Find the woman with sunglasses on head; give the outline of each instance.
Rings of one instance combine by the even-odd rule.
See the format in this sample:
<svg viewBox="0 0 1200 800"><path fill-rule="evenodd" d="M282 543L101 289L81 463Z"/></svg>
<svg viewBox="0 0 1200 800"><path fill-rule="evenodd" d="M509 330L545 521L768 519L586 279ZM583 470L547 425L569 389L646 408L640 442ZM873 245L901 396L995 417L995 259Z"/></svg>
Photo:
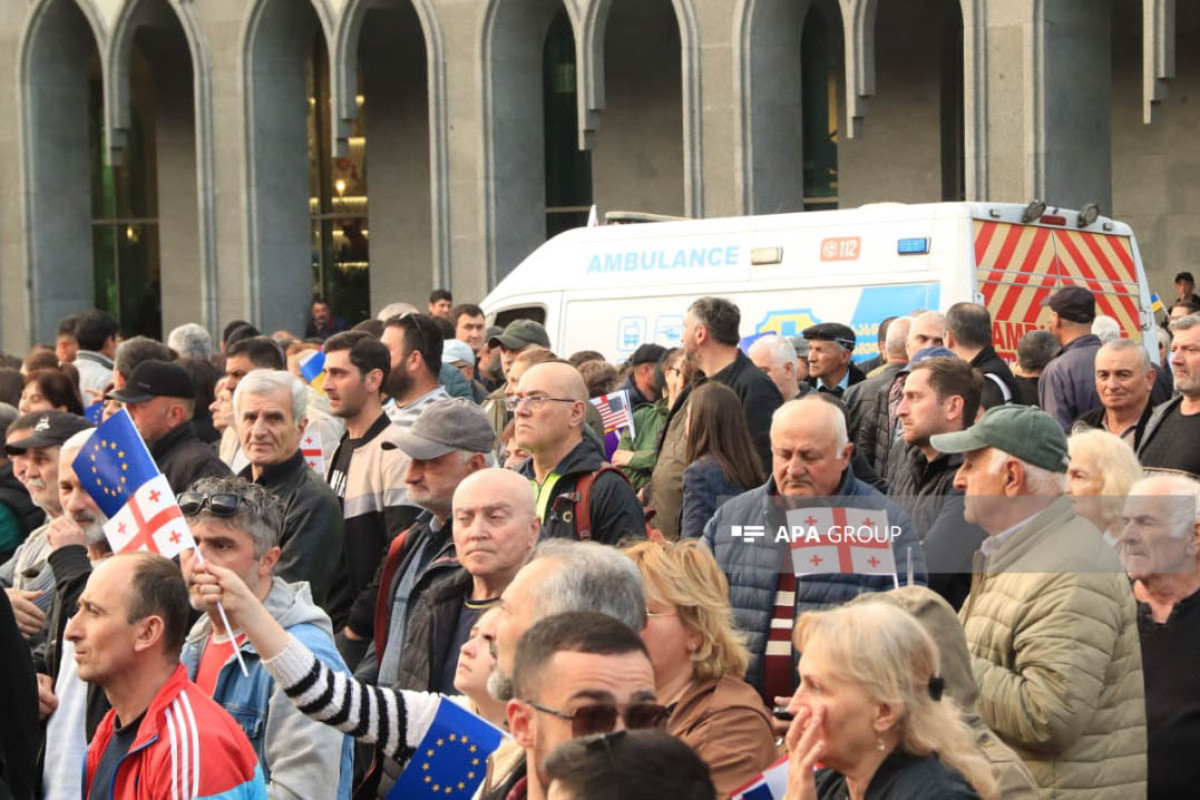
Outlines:
<svg viewBox="0 0 1200 800"><path fill-rule="evenodd" d="M640 569L645 589L648 621L642 635L653 662L658 700L672 709L666 730L692 747L708 765L719 797L728 797L733 790L756 777L778 757L768 714L758 693L743 680L749 657L734 627L728 599L728 584L709 551L694 540L669 543L658 541L639 542L623 550Z"/></svg>
<svg viewBox="0 0 1200 800"><path fill-rule="evenodd" d="M377 745L384 754L403 763L429 730L442 696L436 693L395 690L368 685L328 668L300 641L285 631L235 573L211 563L195 566L195 582L209 606L222 603L233 627L242 630L259 653L268 672L282 686L290 701L308 716L354 736L363 743ZM491 699L485 687L496 661L490 653L496 618L494 611L485 612L472 628L467 642L462 646L454 686L466 695L449 698L501 728L505 725L505 704Z"/></svg>
<svg viewBox="0 0 1200 800"><path fill-rule="evenodd" d="M904 609L884 603L866 603L802 614L795 631L795 647L802 655L799 665L800 684L787 709L796 716L787 734L789 760L787 800L980 800L994 800L1000 796L992 772L953 698L944 695L937 646L921 624Z"/></svg>

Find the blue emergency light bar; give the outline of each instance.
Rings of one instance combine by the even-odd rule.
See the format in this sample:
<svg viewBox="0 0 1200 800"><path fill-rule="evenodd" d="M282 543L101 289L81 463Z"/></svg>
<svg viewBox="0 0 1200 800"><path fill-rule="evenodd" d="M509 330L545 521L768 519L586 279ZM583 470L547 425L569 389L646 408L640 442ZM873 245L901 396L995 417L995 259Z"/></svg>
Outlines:
<svg viewBox="0 0 1200 800"><path fill-rule="evenodd" d="M929 251L929 237L920 237L918 238L906 238L898 240L897 251L899 255L927 254Z"/></svg>

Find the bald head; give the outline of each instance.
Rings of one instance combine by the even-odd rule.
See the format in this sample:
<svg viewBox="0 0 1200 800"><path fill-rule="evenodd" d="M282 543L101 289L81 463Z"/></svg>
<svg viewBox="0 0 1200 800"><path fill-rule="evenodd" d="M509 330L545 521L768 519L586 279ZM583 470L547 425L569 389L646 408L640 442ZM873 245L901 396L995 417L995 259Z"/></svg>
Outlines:
<svg viewBox="0 0 1200 800"><path fill-rule="evenodd" d="M946 326L944 315L936 311L926 311L913 318L906 343L906 350L907 358L911 361L917 352L928 347L937 347L944 346Z"/></svg>
<svg viewBox="0 0 1200 800"><path fill-rule="evenodd" d="M470 475L460 482L454 494L453 505L456 513L462 507L481 498L503 499L515 515L527 519L536 517L536 497L529 479L514 471L498 468L485 468Z"/></svg>
<svg viewBox="0 0 1200 800"><path fill-rule="evenodd" d="M814 394L785 403L776 410L772 417L771 435L773 441L777 431L786 427L793 427L799 423L809 423L812 428L828 431L837 447L845 446L849 441L845 415L839 406Z"/></svg>
<svg viewBox="0 0 1200 800"><path fill-rule="evenodd" d="M908 317L900 317L890 323L886 334L885 349L886 361L907 363L907 356L906 343L911 327L912 319Z"/></svg>
<svg viewBox="0 0 1200 800"><path fill-rule="evenodd" d="M554 362L534 365L527 370L519 382L519 391L524 392L532 391L527 386L537 385L539 390L546 391L552 396L586 403L588 396L586 384L577 369L567 363Z"/></svg>
<svg viewBox="0 0 1200 800"><path fill-rule="evenodd" d="M589 394L583 379L575 368L564 362L549 362L531 366L520 378L514 398L518 401L514 411L514 441L517 447L527 450L534 458L535 471L540 479L557 465L582 439Z"/></svg>

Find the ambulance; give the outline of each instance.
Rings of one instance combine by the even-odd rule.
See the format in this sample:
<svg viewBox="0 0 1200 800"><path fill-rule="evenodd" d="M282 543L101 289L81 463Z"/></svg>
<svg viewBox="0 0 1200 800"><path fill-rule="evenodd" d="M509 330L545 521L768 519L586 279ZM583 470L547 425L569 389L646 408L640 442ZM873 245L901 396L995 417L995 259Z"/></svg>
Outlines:
<svg viewBox="0 0 1200 800"><path fill-rule="evenodd" d="M1027 205L994 203L874 204L854 209L715 219L665 221L580 228L556 236L537 249L496 286L481 304L492 324L503 326L517 318L531 318L546 326L554 351L565 356L582 349L598 350L614 363L621 363L643 342L680 346L685 311L696 298L709 295L727 298L740 307L742 347L763 335L797 336L809 325L832 320L850 325L857 335L856 361L876 356L878 326L883 319L921 309L944 309L959 301L985 304L992 316L994 348L1009 362L1015 361L1018 341L1026 331L1048 325L1050 311L1042 302L1059 287L1082 284L1097 296L1097 312L1117 319L1125 336L1141 340L1157 361L1152 300L1135 237L1128 225L1100 216L1093 205L1079 211L1053 208L1036 201Z"/></svg>

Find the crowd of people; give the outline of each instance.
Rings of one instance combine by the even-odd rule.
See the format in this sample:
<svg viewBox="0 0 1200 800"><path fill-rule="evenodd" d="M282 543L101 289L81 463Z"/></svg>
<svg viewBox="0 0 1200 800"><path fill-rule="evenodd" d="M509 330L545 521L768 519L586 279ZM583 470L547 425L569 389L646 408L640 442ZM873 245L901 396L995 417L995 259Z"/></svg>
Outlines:
<svg viewBox="0 0 1200 800"><path fill-rule="evenodd" d="M317 298L303 337L230 322L216 342L201 325L180 325L162 342L123 333L109 314L90 309L61 321L56 339L0 366L0 671L8 679L0 737L0 798L386 798L412 766L445 701L503 730L500 747L470 768L482 800L728 798L784 769L787 798L1186 798L1200 781L1192 751L1200 732L1200 424L1200 308L1189 273L1181 273L1157 358L1097 310L1089 289L1067 285L1048 297L1050 327L1026 333L1011 366L995 352L988 309L969 301L880 320L877 359L854 362L855 330L827 320L793 337L742 338L740 309L724 298L702 297L686 308L680 348L645 342L619 365L595 351L555 354L546 328L527 318L489 329L483 309L437 290L424 310L399 302L350 327ZM125 410L171 489L196 545L173 560L150 552L111 552L104 513L75 464L103 421ZM614 431L591 401L624 390L634 430ZM885 541L836 540L829 531L858 525L888 532ZM832 519L814 547L795 535Z"/></svg>

